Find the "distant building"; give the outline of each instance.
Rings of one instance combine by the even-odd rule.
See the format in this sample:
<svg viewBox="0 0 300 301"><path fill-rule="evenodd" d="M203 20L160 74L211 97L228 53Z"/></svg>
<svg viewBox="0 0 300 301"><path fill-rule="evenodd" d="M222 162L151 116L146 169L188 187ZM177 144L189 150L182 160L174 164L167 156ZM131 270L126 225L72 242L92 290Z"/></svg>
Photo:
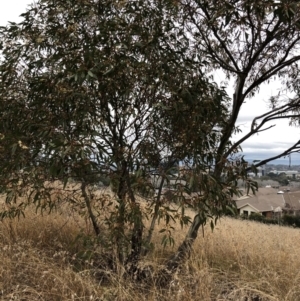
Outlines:
<svg viewBox="0 0 300 301"><path fill-rule="evenodd" d="M292 178L294 179L299 177L300 175L298 171L294 170L272 170L268 173L276 175L285 174L287 177Z"/></svg>
<svg viewBox="0 0 300 301"><path fill-rule="evenodd" d="M288 170L289 171L285 171L286 176L290 178L293 178L294 179L298 177L299 175L298 171Z"/></svg>
<svg viewBox="0 0 300 301"><path fill-rule="evenodd" d="M300 215L300 191L287 191L284 195L285 200L286 204L285 208L283 209L284 211L284 213L295 215Z"/></svg>
<svg viewBox="0 0 300 301"><path fill-rule="evenodd" d="M257 191L255 195L251 194L242 196L242 197L236 199L236 203L239 214L248 216L254 213L262 214L264 216L270 218L277 214L281 212L285 206L285 200L282 194L277 194L277 190L269 187L267 188L261 188Z"/></svg>
<svg viewBox="0 0 300 301"><path fill-rule="evenodd" d="M235 200L239 214L248 216L254 213L260 214L268 218L271 218L280 214L285 214L300 215L300 192L299 188L292 188L292 192L290 187L282 187L282 190L279 191L267 185L267 187L259 188L258 192L254 196L253 194L245 195Z"/></svg>

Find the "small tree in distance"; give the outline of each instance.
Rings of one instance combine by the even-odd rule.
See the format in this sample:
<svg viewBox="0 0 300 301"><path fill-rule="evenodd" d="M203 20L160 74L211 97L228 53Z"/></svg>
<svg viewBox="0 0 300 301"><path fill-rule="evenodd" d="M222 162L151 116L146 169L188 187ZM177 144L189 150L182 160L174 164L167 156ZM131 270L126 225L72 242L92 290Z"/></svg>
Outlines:
<svg viewBox="0 0 300 301"><path fill-rule="evenodd" d="M0 95L1 172L0 179L1 190L6 192L10 210L2 212L1 217L16 216L32 203L39 207L50 194L45 181L60 180L66 186L71 178L79 183L82 196L97 237L103 234L91 200L90 187L99 181L99 176L109 177L113 187L116 204L107 221L106 233L110 233L110 248L117 248L117 260L126 266L128 272L133 271L141 257L149 252L152 237L158 217L163 217L167 224L174 218L183 225L190 224L186 237L165 265L170 270L176 269L188 254L200 228L210 219L212 228L217 219L232 205L232 196L239 194L238 179L246 181L249 189L256 190L256 184L247 177L247 164L241 155L241 143L250 137L273 126L266 123L281 118L298 118L299 105L297 97L281 104L280 99L272 99L270 111L254 119L250 132L236 142L231 138L238 129L236 122L244 102L255 95L261 84L279 75L290 90L298 92L298 63L299 27L298 4L287 1L260 1L215 1L213 6L207 1L116 1L78 0L74 1L48 0L36 2L23 16L24 20L18 24L13 23L1 28ZM173 170L178 161L185 166L186 185L177 185L176 194L179 204L176 212L161 202L163 185L177 174L178 180L183 176ZM232 99L207 74L221 68L227 76L235 78L235 92ZM151 201L151 221L149 229L144 229L144 216L137 200L138 195ZM192 221L185 214L186 198L193 190L198 194L190 205L196 214ZM278 156L260 161L257 166L299 150L299 141ZM25 196L28 187L33 191L24 202L18 199ZM151 181L154 175L160 179L158 188ZM170 232L163 241L173 243ZM53 205L50 197L47 205Z"/></svg>

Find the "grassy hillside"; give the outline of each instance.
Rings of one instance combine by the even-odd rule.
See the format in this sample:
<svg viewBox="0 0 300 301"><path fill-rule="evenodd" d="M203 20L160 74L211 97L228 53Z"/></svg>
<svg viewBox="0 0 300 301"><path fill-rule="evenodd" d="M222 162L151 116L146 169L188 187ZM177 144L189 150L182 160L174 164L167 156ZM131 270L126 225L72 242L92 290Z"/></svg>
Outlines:
<svg viewBox="0 0 300 301"><path fill-rule="evenodd" d="M18 220L6 220L0 224L0 247L1 251L0 272L0 300L134 300L200 300L230 300L251 301L266 300L291 301L300 300L300 231L295 229L224 218L212 233L209 228L205 230L205 236L199 235L190 258L168 287L161 287L150 276L148 283L138 284L122 277L122 269L117 267L115 272L105 272L105 258L98 256L102 250L95 249L87 236L92 230L85 218L77 213L63 208L54 214L41 216L35 214L33 210L26 213L26 218ZM155 272L172 251L171 246L164 249L159 245L162 237L158 236L154 238L158 245L143 264L153 263L153 271L149 274L155 274ZM176 237L179 242L186 232L176 225Z"/></svg>

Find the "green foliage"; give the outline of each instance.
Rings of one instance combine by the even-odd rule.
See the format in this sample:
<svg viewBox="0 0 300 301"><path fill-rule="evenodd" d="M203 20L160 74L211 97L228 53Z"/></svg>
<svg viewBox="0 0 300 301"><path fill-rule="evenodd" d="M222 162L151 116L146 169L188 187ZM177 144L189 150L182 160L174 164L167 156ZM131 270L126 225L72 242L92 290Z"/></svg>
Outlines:
<svg viewBox="0 0 300 301"><path fill-rule="evenodd" d="M226 210L224 211L224 215L227 216L236 217L238 214L236 206L236 204L232 204L232 206L227 206Z"/></svg>
<svg viewBox="0 0 300 301"><path fill-rule="evenodd" d="M300 226L300 216L297 216L285 214L282 219L283 223L286 225L299 228Z"/></svg>
<svg viewBox="0 0 300 301"><path fill-rule="evenodd" d="M235 143L231 137L240 130L236 122L245 99L254 95L261 85L275 75L285 78L287 87L297 89L296 78L299 72L295 64L300 58L295 52L299 43L297 6L267 0L258 5L256 1L214 1L214 5L207 1L179 3L169 0L158 1L40 0L30 7L19 24L12 23L0 29L1 52L0 65L0 190L6 193L9 210L2 213L2 217L21 215L23 207L33 203L41 211L54 208L54 201L51 197L51 186L44 184L58 179L65 190L71 178L80 186L82 197L80 201L69 198L65 201L71 206L83 206L92 222L97 236L101 234L99 220L104 207L102 200L94 197L91 189L101 181L106 185L110 184L115 195L115 204L105 216L105 229L117 250L120 262L138 257L142 250L144 218L151 218L151 225L144 245L150 246L155 223L164 220L166 230L162 241L163 245L174 244L170 223L179 221L182 226L192 223L185 245L190 246L200 227L210 221L212 230L219 217L234 209L232 198L239 195L238 180L245 181L248 193L257 191L257 183L247 177L247 163L241 154L241 143L262 130L264 123L273 119L297 116L298 102L293 99L284 106L277 108L277 99L272 99L272 109L260 122L256 118L250 132ZM226 92L226 86L214 83L211 72L221 68L228 78L234 77L236 81L232 102ZM168 205L162 189L172 181L177 182L172 192L175 209ZM144 216L137 199L138 195L149 201L150 206ZM195 218L192 222L184 212L187 205L196 212ZM185 167L180 171L179 163Z"/></svg>
<svg viewBox="0 0 300 301"><path fill-rule="evenodd" d="M248 216L249 215L242 215L237 217L244 219L245 220L249 220L258 222L266 224L281 225L283 225L283 219L281 218L275 217L271 218L267 218L261 214L257 213L252 213L252 214Z"/></svg>
<svg viewBox="0 0 300 301"><path fill-rule="evenodd" d="M267 219L261 214L257 213L253 213L249 216L249 220L260 221L258 222L263 222Z"/></svg>

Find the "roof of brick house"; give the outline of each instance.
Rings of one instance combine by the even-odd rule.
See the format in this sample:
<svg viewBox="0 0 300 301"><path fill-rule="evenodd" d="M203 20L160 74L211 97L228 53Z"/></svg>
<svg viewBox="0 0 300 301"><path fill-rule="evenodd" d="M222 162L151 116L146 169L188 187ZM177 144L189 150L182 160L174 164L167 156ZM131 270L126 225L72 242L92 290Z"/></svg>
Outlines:
<svg viewBox="0 0 300 301"><path fill-rule="evenodd" d="M285 207L285 199L282 194L277 194L277 189L269 188L259 188L255 195L251 194L247 195L244 195L240 197L235 200L236 202L237 208L239 209L247 205L251 206L259 212L263 212L274 211L280 207L281 209Z"/></svg>

